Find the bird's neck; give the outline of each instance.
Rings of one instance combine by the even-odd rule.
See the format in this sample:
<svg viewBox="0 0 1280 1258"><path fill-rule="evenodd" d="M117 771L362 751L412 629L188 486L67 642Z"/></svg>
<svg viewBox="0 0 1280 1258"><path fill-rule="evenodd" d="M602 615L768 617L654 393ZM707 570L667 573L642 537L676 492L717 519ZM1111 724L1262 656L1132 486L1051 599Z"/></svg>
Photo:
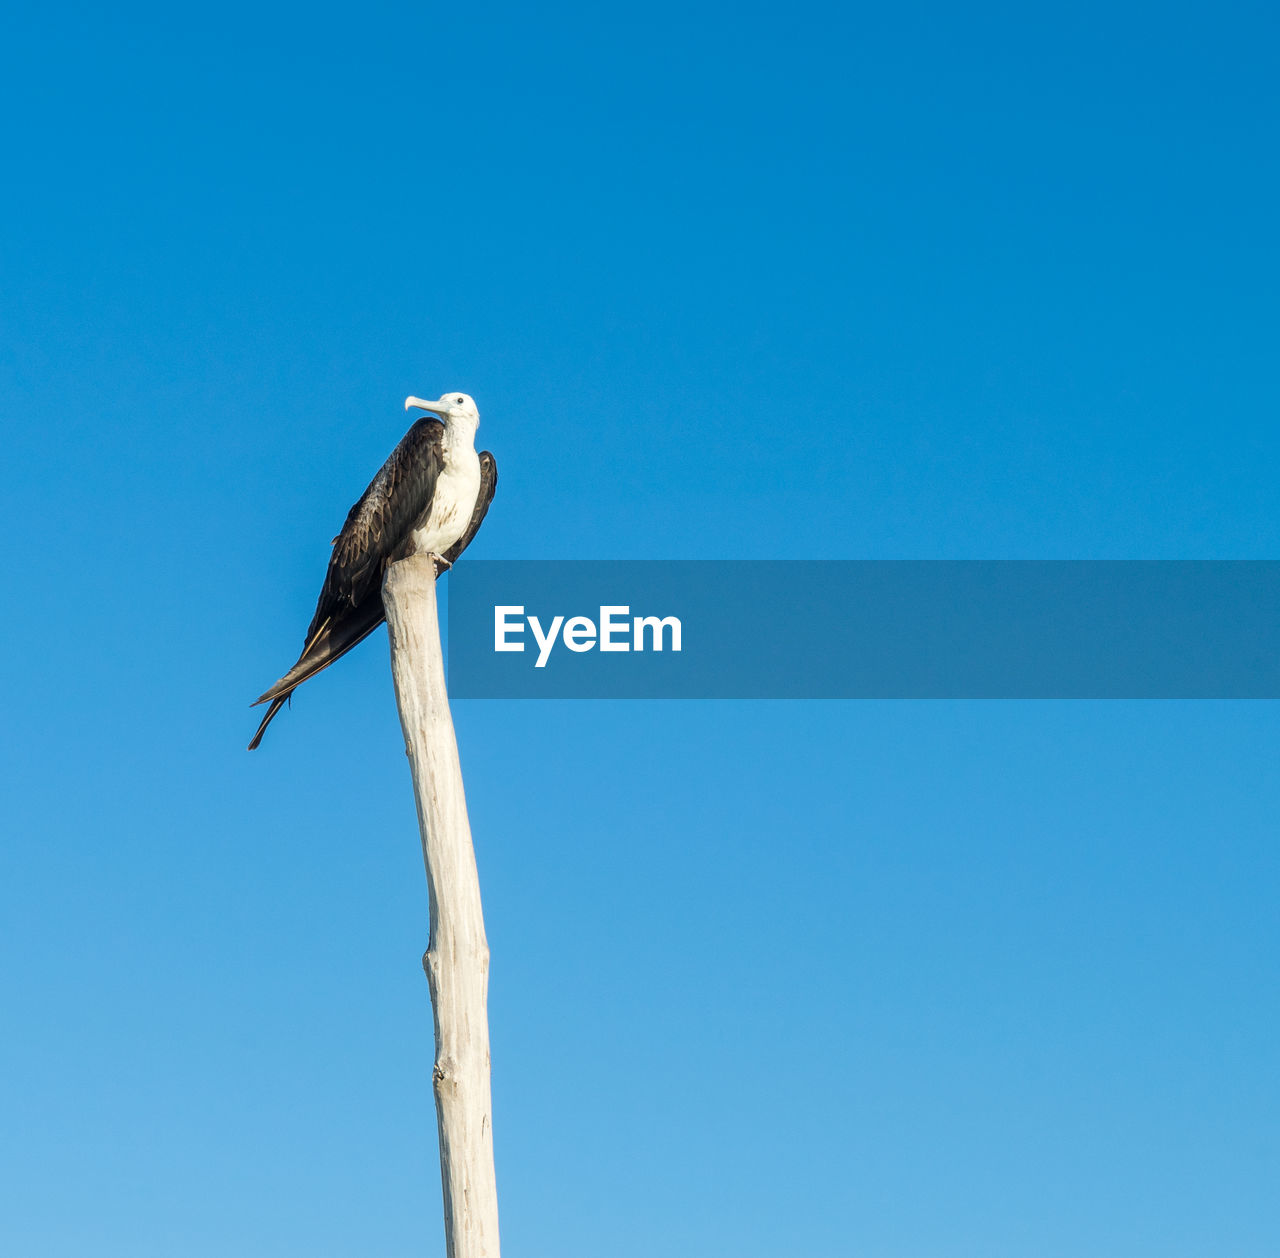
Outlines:
<svg viewBox="0 0 1280 1258"><path fill-rule="evenodd" d="M450 415L446 421L442 444L448 449L474 449L474 437L478 427L478 420L469 417Z"/></svg>

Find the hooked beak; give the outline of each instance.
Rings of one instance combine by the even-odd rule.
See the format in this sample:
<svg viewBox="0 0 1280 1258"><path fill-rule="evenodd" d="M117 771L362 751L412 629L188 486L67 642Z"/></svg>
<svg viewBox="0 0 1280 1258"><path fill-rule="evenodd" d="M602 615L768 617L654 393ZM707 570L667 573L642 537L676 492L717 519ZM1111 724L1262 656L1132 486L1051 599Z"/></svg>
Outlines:
<svg viewBox="0 0 1280 1258"><path fill-rule="evenodd" d="M447 416L450 412L451 408L447 402L443 400L431 402L410 395L405 402L405 410L418 409L441 416Z"/></svg>

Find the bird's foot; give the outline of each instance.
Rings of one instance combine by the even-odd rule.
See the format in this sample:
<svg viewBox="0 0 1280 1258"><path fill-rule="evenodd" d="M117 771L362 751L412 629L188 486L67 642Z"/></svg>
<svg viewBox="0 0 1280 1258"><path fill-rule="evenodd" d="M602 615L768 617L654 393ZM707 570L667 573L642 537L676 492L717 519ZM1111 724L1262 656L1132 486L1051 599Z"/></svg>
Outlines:
<svg viewBox="0 0 1280 1258"><path fill-rule="evenodd" d="M432 552L429 556L433 563L436 576L438 577L441 573L448 570L452 567L452 563L439 554Z"/></svg>

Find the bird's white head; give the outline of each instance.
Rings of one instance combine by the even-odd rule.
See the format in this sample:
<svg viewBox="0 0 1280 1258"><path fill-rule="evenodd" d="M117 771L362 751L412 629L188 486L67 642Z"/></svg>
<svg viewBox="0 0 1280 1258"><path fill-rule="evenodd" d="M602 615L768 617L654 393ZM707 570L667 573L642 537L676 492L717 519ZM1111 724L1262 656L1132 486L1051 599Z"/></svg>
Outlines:
<svg viewBox="0 0 1280 1258"><path fill-rule="evenodd" d="M428 401L412 396L406 399L405 410L420 409L439 416L448 424L458 421L469 422L473 428L478 427L479 419L478 410L474 401L469 395L459 392L447 392L438 401Z"/></svg>

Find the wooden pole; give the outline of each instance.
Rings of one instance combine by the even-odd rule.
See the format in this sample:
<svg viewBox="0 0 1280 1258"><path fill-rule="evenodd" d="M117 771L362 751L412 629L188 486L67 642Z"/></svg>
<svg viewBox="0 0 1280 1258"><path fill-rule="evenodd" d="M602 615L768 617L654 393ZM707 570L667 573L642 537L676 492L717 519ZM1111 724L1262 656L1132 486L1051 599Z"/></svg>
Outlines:
<svg viewBox="0 0 1280 1258"><path fill-rule="evenodd" d="M489 952L484 930L478 877L467 814L457 746L446 693L438 623L434 560L420 553L390 565L383 586L395 690L414 785L429 891L430 935L423 963L431 989L435 1031L434 1093L437 1107L447 1258L499 1258L498 1218L492 1137L489 1038L487 1016Z"/></svg>

